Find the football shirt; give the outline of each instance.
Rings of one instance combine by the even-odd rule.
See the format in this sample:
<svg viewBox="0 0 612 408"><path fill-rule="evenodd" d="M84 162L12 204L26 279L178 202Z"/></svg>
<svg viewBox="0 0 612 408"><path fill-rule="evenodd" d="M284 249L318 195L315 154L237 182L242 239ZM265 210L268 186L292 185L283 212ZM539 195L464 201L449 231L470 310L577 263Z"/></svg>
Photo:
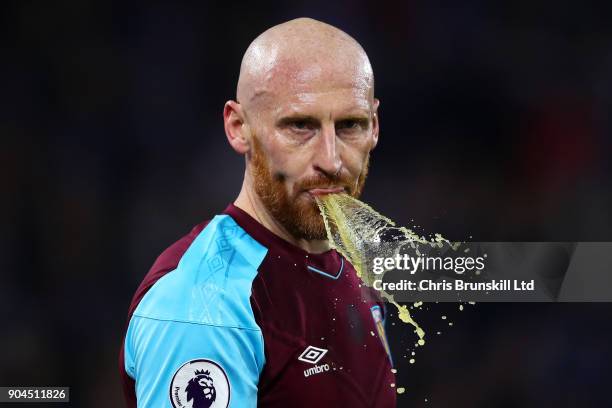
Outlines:
<svg viewBox="0 0 612 408"><path fill-rule="evenodd" d="M121 370L128 406L155 407L356 407L395 408L396 400L391 358L384 330L385 307L376 292L362 285L352 265L333 249L320 254L311 254L275 235L238 207L230 204L223 213L195 227L191 232L169 248L158 258L138 289L129 310L129 322L121 354Z"/></svg>

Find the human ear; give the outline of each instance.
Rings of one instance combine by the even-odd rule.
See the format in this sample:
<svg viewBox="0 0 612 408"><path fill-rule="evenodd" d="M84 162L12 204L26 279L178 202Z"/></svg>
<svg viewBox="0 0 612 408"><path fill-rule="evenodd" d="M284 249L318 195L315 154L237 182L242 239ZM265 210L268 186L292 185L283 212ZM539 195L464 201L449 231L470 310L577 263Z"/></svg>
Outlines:
<svg viewBox="0 0 612 408"><path fill-rule="evenodd" d="M374 98L373 108L373 112L372 135L372 144L371 149L375 148L378 142L379 134L379 125L378 108L380 104L380 101L376 98Z"/></svg>
<svg viewBox="0 0 612 408"><path fill-rule="evenodd" d="M238 102L231 100L226 102L223 112L224 126L227 139L234 150L238 153L242 155L246 154L250 149L249 131L248 124L246 123L242 105Z"/></svg>

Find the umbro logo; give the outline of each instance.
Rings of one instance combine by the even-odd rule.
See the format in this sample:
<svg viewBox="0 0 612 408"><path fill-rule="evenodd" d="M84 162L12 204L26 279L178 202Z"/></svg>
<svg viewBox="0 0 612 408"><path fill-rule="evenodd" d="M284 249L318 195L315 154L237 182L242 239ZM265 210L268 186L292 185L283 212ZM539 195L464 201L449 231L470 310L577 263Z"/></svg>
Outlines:
<svg viewBox="0 0 612 408"><path fill-rule="evenodd" d="M298 358L298 360L315 365L305 370L304 371L304 376L307 377L329 371L330 369L329 365L327 364L316 365L325 355L328 351L328 350L312 346L308 346L301 354Z"/></svg>
<svg viewBox="0 0 612 408"><path fill-rule="evenodd" d="M328 350L312 346L308 346L301 354L298 358L298 360L309 363L314 364L318 363L328 351Z"/></svg>

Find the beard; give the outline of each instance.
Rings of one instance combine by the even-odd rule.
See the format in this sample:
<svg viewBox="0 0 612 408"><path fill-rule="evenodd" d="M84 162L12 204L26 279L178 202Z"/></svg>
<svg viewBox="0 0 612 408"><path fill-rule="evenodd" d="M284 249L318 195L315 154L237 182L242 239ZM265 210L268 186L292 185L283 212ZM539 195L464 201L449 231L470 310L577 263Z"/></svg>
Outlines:
<svg viewBox="0 0 612 408"><path fill-rule="evenodd" d="M340 172L340 174L334 175L323 173L300 180L295 183L292 192L287 191L285 183L286 176L281 172L271 173L267 158L257 139L253 134L253 149L251 157L251 173L253 177L254 187L256 193L269 213L296 239L313 240L323 240L327 238L324 221L317 204L313 197L306 191L310 189L327 187L332 186L345 188L346 193L356 198L360 196L364 186L368 171L369 161L369 152L365 157L361 173L356 179Z"/></svg>

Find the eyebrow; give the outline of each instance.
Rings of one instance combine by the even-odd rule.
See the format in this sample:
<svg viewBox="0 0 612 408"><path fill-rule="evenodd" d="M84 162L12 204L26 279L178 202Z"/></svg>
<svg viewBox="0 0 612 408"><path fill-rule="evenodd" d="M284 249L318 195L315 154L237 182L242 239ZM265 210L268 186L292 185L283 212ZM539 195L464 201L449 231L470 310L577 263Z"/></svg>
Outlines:
<svg viewBox="0 0 612 408"><path fill-rule="evenodd" d="M357 122L361 124L366 124L370 122L370 118L369 115L358 115L352 114L343 117L337 118L339 119L335 122L353 121Z"/></svg>
<svg viewBox="0 0 612 408"><path fill-rule="evenodd" d="M277 125L282 127L287 126L297 121L302 121L306 122L310 124L315 124L321 121L317 118L310 115L294 114L290 114L280 118L276 123Z"/></svg>
<svg viewBox="0 0 612 408"><path fill-rule="evenodd" d="M278 119L276 123L279 126L286 126L291 124L297 121L302 121L313 124L320 123L320 119L315 116L295 113L286 115ZM370 117L366 114L348 114L350 115L339 116L335 121L335 123L349 121L354 121L358 122L362 124L370 122Z"/></svg>

